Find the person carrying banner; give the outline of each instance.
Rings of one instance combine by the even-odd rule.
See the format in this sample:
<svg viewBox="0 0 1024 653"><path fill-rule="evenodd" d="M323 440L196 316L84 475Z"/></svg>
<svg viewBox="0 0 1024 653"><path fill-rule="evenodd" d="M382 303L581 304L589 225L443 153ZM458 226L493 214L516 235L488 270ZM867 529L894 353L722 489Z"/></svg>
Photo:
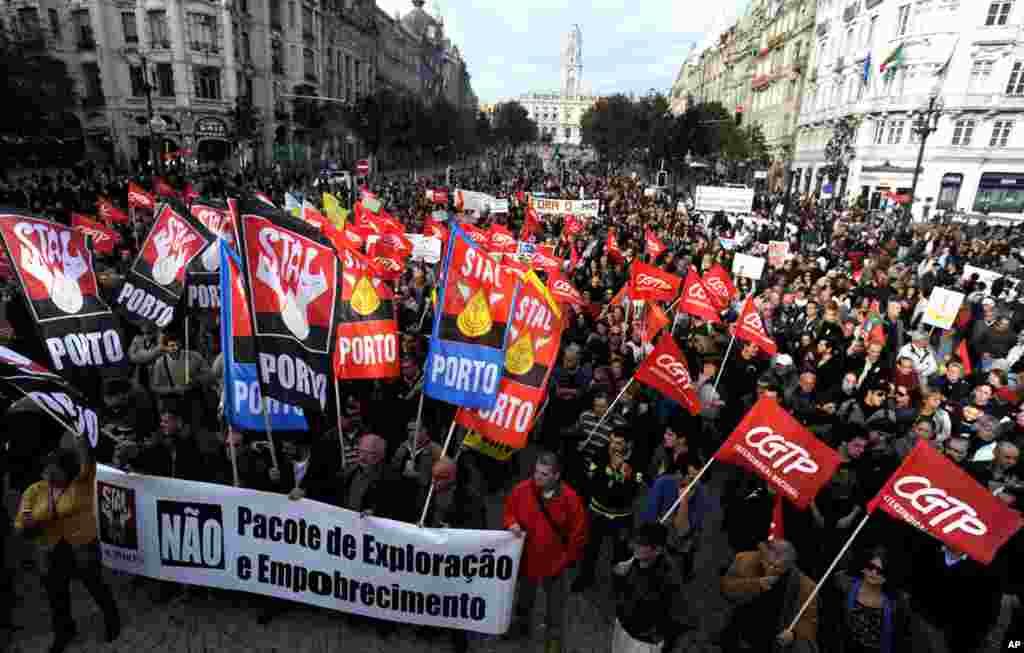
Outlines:
<svg viewBox="0 0 1024 653"><path fill-rule="evenodd" d="M191 426L196 427L204 422L205 410L205 400L202 394L202 387L208 372L208 366L202 355L196 350L184 351L181 347L179 338L176 334L164 333L161 337L161 348L162 354L150 364L150 389L161 403L170 398L184 401L188 410L187 421Z"/></svg>
<svg viewBox="0 0 1024 653"><path fill-rule="evenodd" d="M568 606L568 569L582 557L588 534L587 514L578 495L562 478L559 458L554 453L546 452L540 455L534 465L532 477L518 483L504 502L503 527L526 539L521 561L514 623L508 634L512 637L526 636L531 630L530 621L538 587L542 585L546 596L545 621L547 625L545 653L560 653L567 628Z"/></svg>
<svg viewBox="0 0 1024 653"><path fill-rule="evenodd" d="M448 528L482 530L487 529L486 508L483 497L478 493L460 465L445 455L439 458L432 466L430 478L434 485L433 497L423 525L429 528ZM450 633L455 653L466 653L469 649L469 640L467 630L453 629Z"/></svg>
<svg viewBox="0 0 1024 653"><path fill-rule="evenodd" d="M59 450L50 454L45 461L43 480L33 484L23 494L15 522L15 530L25 537L33 540L38 548L40 566L50 607L54 640L49 653L62 653L76 636L77 629L71 613L69 584L73 576L80 579L104 615L106 642L114 642L120 634L121 622L117 604L110 588L103 579L97 540L97 524L95 516L95 489L96 464L86 436L75 436L76 451Z"/></svg>
<svg viewBox="0 0 1024 653"><path fill-rule="evenodd" d="M422 506L409 500L400 493L400 477L386 462L386 441L379 435L369 433L360 437L358 451L358 463L352 467L343 470L336 505L367 515L410 521L414 520L412 515L418 512Z"/></svg>
<svg viewBox="0 0 1024 653"><path fill-rule="evenodd" d="M811 596L815 583L800 571L797 565L797 551L789 541L776 539L760 544L757 550L738 553L720 582L722 594L737 606L723 635L723 650L732 653L743 651L765 652L775 650L776 642L791 653L809 653L817 650L817 601L811 604L791 631L787 628L798 611Z"/></svg>

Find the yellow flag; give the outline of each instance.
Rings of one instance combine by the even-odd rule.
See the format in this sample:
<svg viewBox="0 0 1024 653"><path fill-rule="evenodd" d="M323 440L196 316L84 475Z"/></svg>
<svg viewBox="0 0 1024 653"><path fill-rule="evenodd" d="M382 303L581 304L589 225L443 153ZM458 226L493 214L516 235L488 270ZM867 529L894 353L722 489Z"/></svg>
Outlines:
<svg viewBox="0 0 1024 653"><path fill-rule="evenodd" d="M329 220L331 220L339 230L344 230L347 220L347 210L341 208L340 204L337 198L330 193L325 192L322 199L324 210Z"/></svg>

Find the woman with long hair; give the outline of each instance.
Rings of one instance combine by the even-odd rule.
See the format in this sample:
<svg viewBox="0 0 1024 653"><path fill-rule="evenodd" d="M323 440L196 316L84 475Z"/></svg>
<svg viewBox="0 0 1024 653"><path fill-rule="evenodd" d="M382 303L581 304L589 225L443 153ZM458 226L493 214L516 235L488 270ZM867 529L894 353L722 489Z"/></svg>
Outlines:
<svg viewBox="0 0 1024 653"><path fill-rule="evenodd" d="M103 580L98 543L94 484L96 475L96 464L86 436L75 436L76 451L60 449L50 454L44 461L43 479L31 485L23 494L15 523L15 530L38 546L40 569L50 606L52 625L55 638L49 653L62 653L78 634L71 613L69 584L73 576L79 578L104 614L106 642L117 640L121 627L118 608L110 588Z"/></svg>
<svg viewBox="0 0 1024 653"><path fill-rule="evenodd" d="M909 609L901 595L893 591L888 583L890 559L886 548L878 546L859 557L861 564L854 564L853 569L860 568L859 572L837 572L834 578L841 595L841 614L839 626L838 651L842 653L898 653L909 650Z"/></svg>

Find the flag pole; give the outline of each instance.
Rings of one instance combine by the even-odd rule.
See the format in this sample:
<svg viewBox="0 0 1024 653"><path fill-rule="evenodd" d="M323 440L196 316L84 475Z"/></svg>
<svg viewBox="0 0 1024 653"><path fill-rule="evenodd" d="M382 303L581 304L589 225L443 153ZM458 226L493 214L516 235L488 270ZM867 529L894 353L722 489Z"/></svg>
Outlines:
<svg viewBox="0 0 1024 653"><path fill-rule="evenodd" d="M727 363L736 338L735 330L734 328L733 333L726 351L724 355L713 385L713 389L717 391L718 385Z"/></svg>
<svg viewBox="0 0 1024 653"><path fill-rule="evenodd" d="M598 422L593 428L585 441L579 445L579 449L581 450L585 448L593 438L597 431L611 413L612 410L630 386L634 381L636 377L631 377L609 406Z"/></svg>
<svg viewBox="0 0 1024 653"><path fill-rule="evenodd" d="M430 504L434 493L435 485L432 480L418 523L418 527L422 528L425 522ZM441 457L443 458L448 449L452 439L456 425L454 418L449 429L442 451Z"/></svg>
<svg viewBox="0 0 1024 653"><path fill-rule="evenodd" d="M230 440L231 436L231 428L228 426L227 435L227 441L230 451L230 458L232 467L233 477L235 487L241 487L238 467L237 462L237 455L236 448Z"/></svg>
<svg viewBox="0 0 1024 653"><path fill-rule="evenodd" d="M338 379L334 378L334 392L336 404L336 419L340 449L342 467L343 471L347 462L346 447L342 430L341 421L340 393Z"/></svg>
<svg viewBox="0 0 1024 653"><path fill-rule="evenodd" d="M268 405L268 401L261 388L261 407L263 414L267 436L267 440L270 446L270 450L273 467L279 469L275 443L273 437L269 412L267 407Z"/></svg>
<svg viewBox="0 0 1024 653"><path fill-rule="evenodd" d="M815 599L821 587L848 550L857 536L866 524L872 513L869 509L840 551L826 570L808 598L804 603L785 632L791 632L795 627L803 615L810 605Z"/></svg>
<svg viewBox="0 0 1024 653"><path fill-rule="evenodd" d="M679 495L676 500L659 520L659 523L664 524L676 510L683 500L691 491L716 459L712 456L695 477Z"/></svg>
<svg viewBox="0 0 1024 653"><path fill-rule="evenodd" d="M414 452L415 440L418 437L422 422L422 416L425 399L425 388L421 386L420 395L418 402L418 406L414 432L410 433L409 443L410 456ZM420 379L424 381L426 379Z"/></svg>

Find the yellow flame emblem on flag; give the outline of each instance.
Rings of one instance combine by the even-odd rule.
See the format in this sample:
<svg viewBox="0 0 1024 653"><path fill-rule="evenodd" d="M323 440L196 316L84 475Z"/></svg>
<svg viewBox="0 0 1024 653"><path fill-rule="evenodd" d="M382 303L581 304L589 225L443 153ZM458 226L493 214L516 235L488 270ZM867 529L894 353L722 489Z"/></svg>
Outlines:
<svg viewBox="0 0 1024 653"><path fill-rule="evenodd" d="M356 284L354 288L350 301L350 305L356 313L364 317L372 314L377 311L381 304L379 296L373 286L368 277L362 276Z"/></svg>
<svg viewBox="0 0 1024 653"><path fill-rule="evenodd" d="M534 344L529 332L525 332L519 336L507 350L505 365L509 372L516 375L521 375L525 374L531 370L535 363L534 352Z"/></svg>
<svg viewBox="0 0 1024 653"><path fill-rule="evenodd" d="M457 318L457 327L462 334L468 337L477 338L486 334L491 330L493 323L487 299L483 289L478 289L472 296Z"/></svg>

